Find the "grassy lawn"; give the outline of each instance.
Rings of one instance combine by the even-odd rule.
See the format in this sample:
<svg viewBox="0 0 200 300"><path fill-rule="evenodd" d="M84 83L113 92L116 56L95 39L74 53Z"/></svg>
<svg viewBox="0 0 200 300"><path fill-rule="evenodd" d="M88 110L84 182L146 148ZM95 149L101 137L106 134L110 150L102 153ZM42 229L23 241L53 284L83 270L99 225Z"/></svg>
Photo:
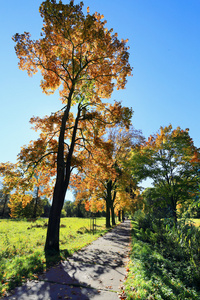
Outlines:
<svg viewBox="0 0 200 300"><path fill-rule="evenodd" d="M46 270L46 261L44 251L44 247L47 228L47 219L40 219L35 222L20 221L14 220L0 220L0 296L5 295L7 290L11 289L25 281L27 278L36 279L38 273ZM90 232L90 219L74 218L61 218L60 239L61 259L65 259L70 254L82 248L106 232L105 225L105 218L97 218L97 229L95 233Z"/></svg>
<svg viewBox="0 0 200 300"><path fill-rule="evenodd" d="M128 274L124 289L127 296L127 300L133 299L152 300L180 300L191 299L200 300L200 266L190 260L185 251L172 237L163 235L163 240L161 233L154 233L149 230L145 231L138 227L137 222L132 221L132 247L130 255L130 260L128 268Z"/></svg>
<svg viewBox="0 0 200 300"><path fill-rule="evenodd" d="M200 227L200 219L191 219L193 223L194 221L195 226Z"/></svg>

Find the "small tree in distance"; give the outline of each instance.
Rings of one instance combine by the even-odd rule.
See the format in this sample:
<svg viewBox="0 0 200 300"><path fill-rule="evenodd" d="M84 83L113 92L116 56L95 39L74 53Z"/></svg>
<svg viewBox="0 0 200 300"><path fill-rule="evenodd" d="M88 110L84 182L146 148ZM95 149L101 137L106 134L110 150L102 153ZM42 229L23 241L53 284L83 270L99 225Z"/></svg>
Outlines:
<svg viewBox="0 0 200 300"><path fill-rule="evenodd" d="M45 248L46 252L59 252L59 237L60 217L72 170L81 163L78 155L80 151L87 149L91 152L92 142L104 133L105 127L119 123L123 123L129 126L131 114L131 109L123 108L120 103L109 104L103 103L102 98L110 98L114 87L121 89L125 88L127 76L131 75L131 68L129 62L128 46L126 46L127 40L119 40L116 34L112 34L112 30L105 28L106 21L103 21L103 16L97 13L90 14L88 7L86 17L82 11L83 3L75 5L73 1L68 4L58 3L54 0L46 0L39 6L44 25L42 29L41 38L33 41L29 33L17 34L12 38L16 43L15 50L19 60L19 68L27 71L30 76L40 70L42 75L41 88L47 94L53 93L57 88L61 87L59 91L62 102L64 106L60 111L44 118L33 118L31 122L35 124L35 130L40 129L42 132L38 141L40 145L39 158L35 147L29 147L26 152L33 165L38 164L44 157L51 164L56 163L56 180L49 220ZM71 113L71 107L76 107L76 114Z"/></svg>

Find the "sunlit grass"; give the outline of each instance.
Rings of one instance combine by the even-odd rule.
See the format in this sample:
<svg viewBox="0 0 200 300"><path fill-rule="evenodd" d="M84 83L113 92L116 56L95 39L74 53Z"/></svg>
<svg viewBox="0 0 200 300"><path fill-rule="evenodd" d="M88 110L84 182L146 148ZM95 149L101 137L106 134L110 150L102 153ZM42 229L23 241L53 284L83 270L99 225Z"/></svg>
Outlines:
<svg viewBox="0 0 200 300"><path fill-rule="evenodd" d="M46 261L44 252L44 248L47 228L47 219L41 219L34 222L12 220L0 220L0 295L5 295L6 291L15 287L15 286L20 284L28 278L36 279L38 273L46 270ZM76 218L61 218L60 239L61 259L65 259L67 255L71 254L76 251L82 248L106 232L105 223L105 218L97 218L97 230L93 233L90 229L90 219Z"/></svg>
<svg viewBox="0 0 200 300"><path fill-rule="evenodd" d="M125 284L125 291L127 295L127 300L135 299L150 300L178 300L193 299L197 300L200 299L200 290L198 286L194 281L194 270L198 271L198 266L197 268L189 262L189 258L185 257L178 253L180 249L177 249L177 257L174 256L174 249L170 248L170 245L156 244L156 240L154 237L154 242L149 242L149 237L145 241L145 236L143 231L137 227L137 224L133 222L132 237L132 247L130 256L130 260L128 268L128 275ZM162 251L161 247L165 247L165 251ZM173 243L171 247L175 247Z"/></svg>
<svg viewBox="0 0 200 300"><path fill-rule="evenodd" d="M191 219L193 223L194 221L194 225L198 227L200 226L200 219L192 219Z"/></svg>

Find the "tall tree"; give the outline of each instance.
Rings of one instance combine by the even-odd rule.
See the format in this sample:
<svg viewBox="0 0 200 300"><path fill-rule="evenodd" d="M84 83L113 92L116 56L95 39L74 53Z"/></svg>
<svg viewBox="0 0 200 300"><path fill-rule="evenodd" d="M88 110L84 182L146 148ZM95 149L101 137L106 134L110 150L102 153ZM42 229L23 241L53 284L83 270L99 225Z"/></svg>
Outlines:
<svg viewBox="0 0 200 300"><path fill-rule="evenodd" d="M171 124L167 127L160 127L160 132L153 136L149 137L148 141L139 148L132 151L131 163L134 176L137 176L138 180L146 179L148 177L152 179L155 187L157 195L160 195L160 200L165 201L165 205L170 205L174 220L177 221L177 204L183 205L192 199L197 191L198 185L198 181L197 170L199 169L200 157L199 149L195 147L191 138L189 135L189 129L182 130L179 126L173 130Z"/></svg>
<svg viewBox="0 0 200 300"><path fill-rule="evenodd" d="M95 212L103 210L101 209L106 209L106 226L107 228L111 227L110 220L110 214L111 206L115 199L115 193L113 193L114 189L116 174L116 170L112 165L111 152L113 148L113 144L109 141L104 141L98 138L96 141L96 147L92 149L91 156L87 160L85 159L83 164L79 168L79 173L73 175L71 185L75 189L76 193L76 202L84 201L86 209Z"/></svg>
<svg viewBox="0 0 200 300"><path fill-rule="evenodd" d="M84 165L79 168L82 176L74 175L74 185L77 191L77 201L85 199L86 205L92 209L92 207L102 209L102 200L105 202L104 206L106 210L106 227L110 227L110 215L112 220L112 225L115 225L115 218L114 209L124 209L131 198L128 187L132 184L132 189L136 189L136 183L130 173L130 168L123 168L122 163L128 156L132 148L143 140L141 133L131 127L129 130L118 127L107 132L106 136L103 136L102 139L98 139L96 146L91 155L89 162L85 159Z"/></svg>
<svg viewBox="0 0 200 300"><path fill-rule="evenodd" d="M131 68L129 62L128 46L126 46L127 40L118 41L117 34L112 34L112 30L105 28L106 21L103 21L103 16L97 13L90 14L88 7L86 16L82 12L83 3L75 5L73 1L68 4L58 3L54 0L45 0L40 7L40 13L43 19L44 26L42 29L41 38L37 40L31 40L30 33L16 34L13 39L16 43L15 51L19 59L19 68L27 71L29 75L35 74L39 69L43 77L41 84L42 91L47 94L52 93L60 86L60 96L64 106L62 110L56 115L56 119L60 122L55 121L57 127L58 141L53 152L56 152L56 156L57 172L52 205L50 213L45 249L47 252L54 251L59 252L59 234L60 216L69 182L72 169L74 165L73 156L74 152L79 151L75 147L77 139L83 143L79 148L85 146L85 139L82 134L87 128L80 127L80 121L88 121L96 118L96 124L90 124L93 133L87 132L89 138L98 136L98 129L95 129L99 122L110 118L108 111L112 114L112 122L119 122L123 119L129 120L131 111L122 109L121 105L116 103L112 106L102 102L101 98L110 98L114 87L122 90L125 86L127 76L131 75ZM50 127L54 128L53 116L42 119L35 119L38 127L43 128L44 123L50 133ZM74 118L71 111L72 106L77 106L77 112ZM47 140L44 139L47 145L52 136Z"/></svg>

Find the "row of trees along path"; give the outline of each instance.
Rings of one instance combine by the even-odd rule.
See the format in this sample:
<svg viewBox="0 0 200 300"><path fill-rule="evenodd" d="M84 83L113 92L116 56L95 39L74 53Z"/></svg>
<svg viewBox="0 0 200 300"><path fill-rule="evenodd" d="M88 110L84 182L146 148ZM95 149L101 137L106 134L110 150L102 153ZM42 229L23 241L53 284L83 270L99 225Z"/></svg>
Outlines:
<svg viewBox="0 0 200 300"><path fill-rule="evenodd" d="M82 166L84 161L89 157L98 144L103 143L103 138L107 129L117 125L129 128L132 110L122 106L120 102L106 103L102 99L109 99L114 89L124 89L126 81L132 70L129 63L127 40L119 40L117 34L113 34L112 29L108 30L105 26L106 22L103 16L98 13L90 14L88 7L87 14L83 14L83 3L75 5L73 0L68 4L63 4L62 1L46 0L41 5L39 9L43 22L43 26L40 39L32 40L30 33L17 34L13 36L16 54L19 60L19 69L27 71L29 77L40 71L42 76L41 88L44 93L50 94L59 88L60 98L63 106L60 110L45 117L32 117L30 121L35 131L40 130L39 139L30 142L27 146L23 147L19 155L17 164L3 163L0 168L1 172L6 178L5 182L10 190L15 189L10 200L11 204L20 202L24 208L32 196L25 191L40 187L46 187L40 189L39 195L51 195L52 187L54 183L53 198L48 225L45 249L48 254L59 252L59 232L61 212L72 172L76 168Z"/></svg>

